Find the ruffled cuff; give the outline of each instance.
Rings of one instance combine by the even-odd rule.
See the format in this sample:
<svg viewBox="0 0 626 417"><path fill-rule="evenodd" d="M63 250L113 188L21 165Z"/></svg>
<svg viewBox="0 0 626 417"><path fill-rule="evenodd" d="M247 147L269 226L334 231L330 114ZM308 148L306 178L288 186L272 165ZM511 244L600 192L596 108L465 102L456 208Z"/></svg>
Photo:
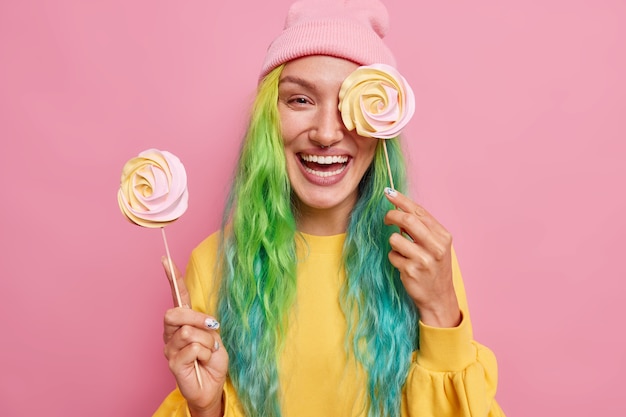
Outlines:
<svg viewBox="0 0 626 417"><path fill-rule="evenodd" d="M420 348L416 353L413 360L420 366L426 369L437 372L453 372L463 370L472 363L476 361L476 348L472 341L473 340L472 329L469 320L463 316L461 322L457 327L451 328L439 328L426 325L421 322L419 324L419 344Z"/></svg>

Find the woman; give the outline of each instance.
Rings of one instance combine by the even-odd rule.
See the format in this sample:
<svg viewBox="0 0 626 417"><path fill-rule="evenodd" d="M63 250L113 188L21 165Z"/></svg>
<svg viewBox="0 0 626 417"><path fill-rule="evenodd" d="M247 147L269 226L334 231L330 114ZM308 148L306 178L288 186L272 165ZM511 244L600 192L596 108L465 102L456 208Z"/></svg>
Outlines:
<svg viewBox="0 0 626 417"><path fill-rule="evenodd" d="M465 294L449 233L423 208L397 190L405 189L404 166L397 138L387 141L391 172L397 189L389 189L382 140L361 136L346 128L338 110L340 90L345 79L359 66L377 63L395 66L394 58L382 41L386 27L386 10L378 1L326 2L305 0L291 6L284 32L269 46L249 127L244 141L222 230L206 239L193 251L184 281L178 277L186 304L194 307L169 309L165 317L165 353L178 386L154 415L199 416L503 416L494 398L497 376L495 358L489 350L473 341Z"/></svg>

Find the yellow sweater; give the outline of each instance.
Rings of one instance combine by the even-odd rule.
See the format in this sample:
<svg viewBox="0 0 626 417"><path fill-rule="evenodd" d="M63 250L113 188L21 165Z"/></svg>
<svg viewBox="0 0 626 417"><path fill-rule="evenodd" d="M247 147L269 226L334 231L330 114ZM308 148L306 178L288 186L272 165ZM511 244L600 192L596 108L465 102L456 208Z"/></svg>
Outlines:
<svg viewBox="0 0 626 417"><path fill-rule="evenodd" d="M341 254L345 234L333 236L318 236L304 235L306 246L298 242L297 301L293 310L283 356L280 365L280 379L283 417L364 417L365 376L360 368L343 354L346 325L338 300L340 288L345 276L341 267ZM415 352L403 393L401 415L405 417L484 416L494 417L505 416L495 400L497 381L497 367L495 357L490 350L474 341L465 292L456 256L453 256L454 283L463 317L461 324L455 328L433 328L420 323L420 350ZM192 252L185 276L193 309L214 315L216 302L214 272L219 236L216 232L205 240ZM176 388L163 402L152 417L181 417L190 415L184 398ZM224 389L225 417L244 417L233 385L228 380Z"/></svg>

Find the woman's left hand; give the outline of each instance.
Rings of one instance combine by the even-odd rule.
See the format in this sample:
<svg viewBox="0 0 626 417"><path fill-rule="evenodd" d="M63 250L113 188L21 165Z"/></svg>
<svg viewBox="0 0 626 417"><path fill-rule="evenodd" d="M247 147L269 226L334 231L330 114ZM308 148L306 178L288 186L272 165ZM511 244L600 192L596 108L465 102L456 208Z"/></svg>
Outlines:
<svg viewBox="0 0 626 417"><path fill-rule="evenodd" d="M401 279L409 295L414 301L420 313L420 319L424 324L435 327L455 327L461 322L461 314L453 284L451 259L452 245L452 236L435 218L422 207L397 191L387 189L385 195L396 208L385 215L385 224L398 226L399 231L392 234L389 240L392 249L389 254L390 262L399 270Z"/></svg>

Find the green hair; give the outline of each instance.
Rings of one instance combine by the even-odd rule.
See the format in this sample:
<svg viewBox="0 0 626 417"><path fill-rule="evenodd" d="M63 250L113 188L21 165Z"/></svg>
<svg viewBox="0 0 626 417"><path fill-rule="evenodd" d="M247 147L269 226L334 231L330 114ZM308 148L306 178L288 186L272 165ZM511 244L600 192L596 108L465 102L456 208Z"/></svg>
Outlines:
<svg viewBox="0 0 626 417"><path fill-rule="evenodd" d="M277 417L282 416L278 365L286 331L288 314L294 303L296 292L296 224L277 107L279 78L282 71L282 65L266 76L259 86L248 129L245 136L223 220L223 240L221 244L222 274L218 303L218 315L222 324L222 339L230 355L229 375L247 415L258 417ZM391 206L382 193L388 183L384 153L379 140L374 159L359 185L359 199L352 212L343 253L347 279L343 287L340 301L347 321L346 350L362 365L367 377L368 416L399 416L402 388L407 376L412 352L416 347L417 311L405 291L397 270L388 262L390 227L384 225L383 218ZM405 190L405 167L398 139L386 140L396 188Z"/></svg>
<svg viewBox="0 0 626 417"><path fill-rule="evenodd" d="M253 108L250 124L243 143L235 176L223 220L223 276L219 294L218 314L222 323L222 337L226 348L230 354L229 374L247 414L251 416L280 416L279 393L278 354L282 336L285 332L286 313L294 301L296 288L295 221L291 208L289 179L287 175L277 107L278 95L278 82L282 66L267 75L260 85ZM227 231L228 222L233 229Z"/></svg>

